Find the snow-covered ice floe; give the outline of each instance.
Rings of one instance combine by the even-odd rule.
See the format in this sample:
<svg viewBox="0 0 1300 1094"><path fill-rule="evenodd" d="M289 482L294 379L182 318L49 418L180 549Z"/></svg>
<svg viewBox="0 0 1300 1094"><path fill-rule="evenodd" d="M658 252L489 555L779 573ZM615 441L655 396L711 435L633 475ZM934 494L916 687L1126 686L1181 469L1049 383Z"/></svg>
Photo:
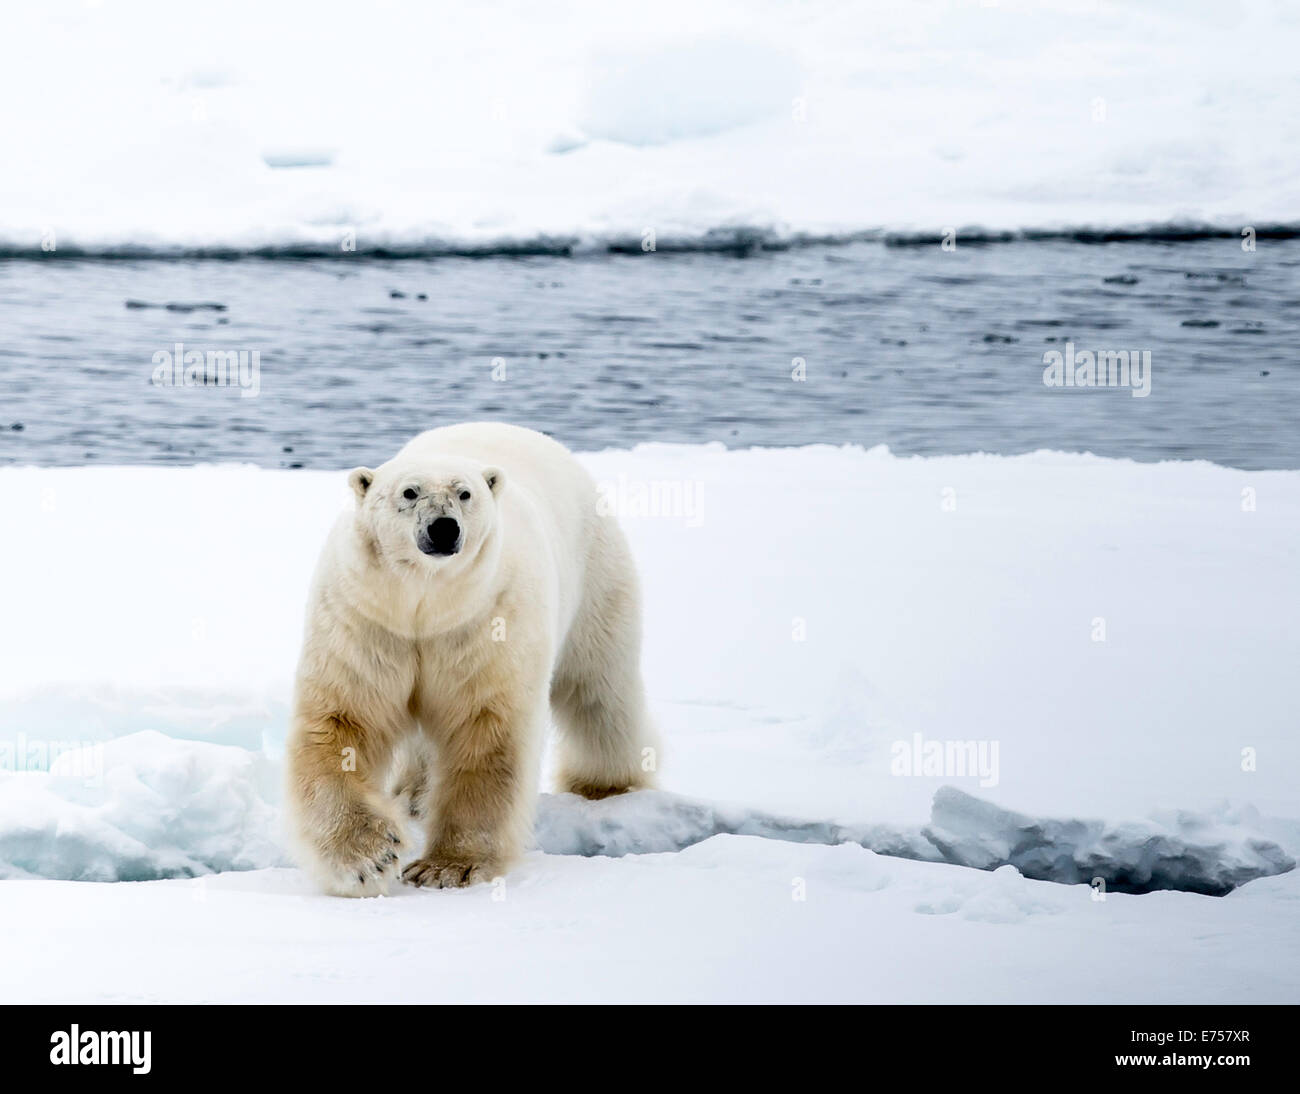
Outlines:
<svg viewBox="0 0 1300 1094"><path fill-rule="evenodd" d="M541 795L536 826L537 847L550 855L613 856L675 852L718 835L742 835L796 843L855 844L884 855L992 870L1010 864L1028 878L1069 883L1102 881L1112 890L1138 892L1168 888L1220 895L1248 881L1295 868L1294 859L1242 819L1181 813L1172 825L1137 823L1108 827L1098 822L1031 818L999 808L950 786L936 791L930 824L917 828L792 819L744 807L712 803L654 790L591 803L572 795ZM0 773L0 878L40 877L83 881L142 881L282 865L289 861L281 848L273 768L262 753L225 745L169 738L153 730L61 753L46 772Z"/></svg>
<svg viewBox="0 0 1300 1094"><path fill-rule="evenodd" d="M542 797L538 827L540 849L552 854L613 855L675 851L720 834L745 835L792 842L830 844L853 843L884 855L994 870L1010 864L1024 877L1053 882L1101 884L1114 891L1142 893L1167 888L1221 896L1247 881L1292 870L1296 860L1241 819L1181 813L1171 825L1148 822L1108 826L1098 821L1037 819L1000 808L950 786L935 793L931 823L916 830L884 825L849 825L785 818L735 806L723 806L654 791L592 803L567 795Z"/></svg>
<svg viewBox="0 0 1300 1094"><path fill-rule="evenodd" d="M997 238L1006 231L1105 237L1121 225L1132 233L1297 228L1292 188L1300 119L1288 96L1300 26L1288 3L1097 4L1088 0L1022 0L848 4L672 0L612 5L593 0L560 0L544 5L309 4L206 0L203 35L179 35L165 5L142 0L100 5L54 0L6 12L8 41L59 44L60 65L50 65L43 49L13 50L0 74L0 96L25 106L0 115L0 145L18 168L0 172L0 252L43 255L216 253L325 254L565 253L587 249L739 249L886 232L896 239L931 239L952 227L963 238ZM1221 63L1230 43L1249 43L1249 64Z"/></svg>
<svg viewBox="0 0 1300 1094"><path fill-rule="evenodd" d="M253 869L286 863L279 846L274 769L264 755L236 747L171 738L155 731L145 731L99 744L87 744L60 753L47 772L0 772L0 877L40 877L103 882L196 876L220 871Z"/></svg>
<svg viewBox="0 0 1300 1094"><path fill-rule="evenodd" d="M1300 471L1243 472L1203 463L1144 463L1056 453L909 458L852 447L728 450L721 446L649 445L580 456L599 482L614 484L645 592L645 679L664 741L660 791L599 803L543 796L534 851L508 876L505 904L492 903L491 887L450 894L399 889L389 901L347 902L321 897L287 864L279 831L280 762L308 577L326 530L349 499L344 473L237 468L0 468L0 607L0 923L15 937L58 937L60 945L11 949L0 988L4 998L764 998L1300 1000L1300 937L1297 697ZM193 948L196 929L209 947L185 977L165 965ZM693 500L690 510L636 503L641 492ZM560 971L564 960L621 971L618 979ZM774 519L773 497L797 503L801 520ZM102 923L137 923L103 947ZM975 756L974 766L929 768L935 758ZM473 952L496 978L472 978Z"/></svg>

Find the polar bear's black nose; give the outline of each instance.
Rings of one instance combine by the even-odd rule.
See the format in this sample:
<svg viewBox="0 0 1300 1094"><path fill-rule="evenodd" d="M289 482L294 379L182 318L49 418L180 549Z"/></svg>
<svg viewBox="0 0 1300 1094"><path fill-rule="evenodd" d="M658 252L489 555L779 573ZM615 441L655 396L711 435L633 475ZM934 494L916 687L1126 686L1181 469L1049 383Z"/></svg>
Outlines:
<svg viewBox="0 0 1300 1094"><path fill-rule="evenodd" d="M456 554L460 547L460 528L457 521L450 517L439 517L427 526L419 543L420 550L429 555L444 556Z"/></svg>

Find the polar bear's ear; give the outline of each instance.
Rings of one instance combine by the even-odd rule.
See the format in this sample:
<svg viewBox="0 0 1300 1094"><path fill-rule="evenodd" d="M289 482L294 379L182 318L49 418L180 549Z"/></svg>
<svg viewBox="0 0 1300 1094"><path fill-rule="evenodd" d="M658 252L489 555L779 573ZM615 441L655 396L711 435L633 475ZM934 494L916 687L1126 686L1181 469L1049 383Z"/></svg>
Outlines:
<svg viewBox="0 0 1300 1094"><path fill-rule="evenodd" d="M359 505L363 500L374 479L374 471L365 467L358 467L350 473L348 481L355 494Z"/></svg>
<svg viewBox="0 0 1300 1094"><path fill-rule="evenodd" d="M493 495L499 495L504 483L504 477L502 472L499 468L493 467L488 467L483 469L483 476L490 490Z"/></svg>

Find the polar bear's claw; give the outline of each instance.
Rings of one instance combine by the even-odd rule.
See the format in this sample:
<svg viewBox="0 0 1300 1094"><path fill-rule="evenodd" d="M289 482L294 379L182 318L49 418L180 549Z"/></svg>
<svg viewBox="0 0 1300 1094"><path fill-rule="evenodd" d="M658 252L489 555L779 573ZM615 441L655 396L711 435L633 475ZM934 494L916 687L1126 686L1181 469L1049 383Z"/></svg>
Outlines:
<svg viewBox="0 0 1300 1094"><path fill-rule="evenodd" d="M491 876L490 866L483 863L454 861L438 858L423 858L409 864L402 873L402 880L418 887L447 888L460 888L486 880Z"/></svg>
<svg viewBox="0 0 1300 1094"><path fill-rule="evenodd" d="M362 897L387 894L397 876L399 860L398 849L402 842L394 826L383 817L370 815L353 825L346 836L335 836L318 844L317 857L318 869L327 890L341 896Z"/></svg>

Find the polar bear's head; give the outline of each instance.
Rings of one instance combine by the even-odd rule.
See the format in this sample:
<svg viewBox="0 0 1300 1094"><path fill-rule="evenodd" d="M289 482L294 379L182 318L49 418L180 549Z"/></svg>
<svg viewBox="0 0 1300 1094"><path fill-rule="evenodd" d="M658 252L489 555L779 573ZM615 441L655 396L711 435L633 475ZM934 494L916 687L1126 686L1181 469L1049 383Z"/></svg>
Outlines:
<svg viewBox="0 0 1300 1094"><path fill-rule="evenodd" d="M349 474L349 483L356 495L358 528L368 551L376 561L436 569L475 559L496 526L496 503L505 482L501 470L472 461L447 457L438 459L394 460L375 470L359 466Z"/></svg>

